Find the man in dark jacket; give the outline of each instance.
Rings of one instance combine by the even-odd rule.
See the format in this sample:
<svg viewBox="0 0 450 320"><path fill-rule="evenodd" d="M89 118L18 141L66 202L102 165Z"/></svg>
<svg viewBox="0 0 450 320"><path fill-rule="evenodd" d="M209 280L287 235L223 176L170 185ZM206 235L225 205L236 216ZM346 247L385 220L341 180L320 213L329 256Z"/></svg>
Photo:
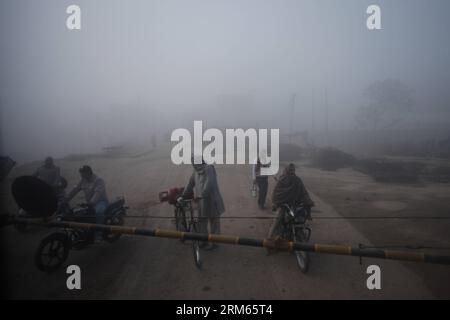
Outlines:
<svg viewBox="0 0 450 320"><path fill-rule="evenodd" d="M293 208L301 204L307 208L307 210L314 206L314 202L311 199L301 179L295 173L295 164L289 164L285 169L278 181L274 189L272 198L273 206L273 210L279 208L278 215L271 228L269 234L269 238L273 239L279 236L282 223L284 221L286 212L283 208L280 208L281 205L286 204Z"/></svg>
<svg viewBox="0 0 450 320"><path fill-rule="evenodd" d="M261 174L261 168L270 166L268 165L263 165L261 162L259 157L258 157L255 164L253 165L252 172L253 184L258 186L258 205L261 210L264 210L265 208L266 197L268 189L268 176L262 175Z"/></svg>

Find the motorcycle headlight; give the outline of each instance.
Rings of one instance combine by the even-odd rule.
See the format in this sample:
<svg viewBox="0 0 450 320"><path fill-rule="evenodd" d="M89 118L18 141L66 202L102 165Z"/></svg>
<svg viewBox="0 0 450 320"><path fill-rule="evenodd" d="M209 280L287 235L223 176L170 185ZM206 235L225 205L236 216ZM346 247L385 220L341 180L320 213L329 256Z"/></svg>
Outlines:
<svg viewBox="0 0 450 320"><path fill-rule="evenodd" d="M304 208L297 208L294 213L295 217L295 222L299 224L303 224L306 223L307 212L306 211Z"/></svg>

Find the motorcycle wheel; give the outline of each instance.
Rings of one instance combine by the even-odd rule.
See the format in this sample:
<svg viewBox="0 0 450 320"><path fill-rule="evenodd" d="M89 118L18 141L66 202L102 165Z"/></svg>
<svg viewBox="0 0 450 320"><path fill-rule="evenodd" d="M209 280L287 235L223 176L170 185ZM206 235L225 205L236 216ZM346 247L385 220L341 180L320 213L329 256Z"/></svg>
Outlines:
<svg viewBox="0 0 450 320"><path fill-rule="evenodd" d="M42 240L39 245L35 255L35 263L38 269L44 272L48 272L48 273L56 271L65 261L67 259L70 248L70 240L66 234L61 232L51 234Z"/></svg>
<svg viewBox="0 0 450 320"><path fill-rule="evenodd" d="M307 273L309 266L310 262L309 253L304 251L294 251L296 258L297 263L300 269L303 273ZM306 235L304 234L304 230L300 228L294 228L293 232L294 234L294 241L297 242L307 242Z"/></svg>

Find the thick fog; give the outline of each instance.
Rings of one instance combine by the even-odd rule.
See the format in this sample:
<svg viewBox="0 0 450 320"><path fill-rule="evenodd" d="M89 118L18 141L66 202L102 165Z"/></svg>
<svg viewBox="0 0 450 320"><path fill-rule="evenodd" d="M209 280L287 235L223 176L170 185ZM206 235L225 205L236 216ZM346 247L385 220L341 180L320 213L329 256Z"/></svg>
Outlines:
<svg viewBox="0 0 450 320"><path fill-rule="evenodd" d="M374 82L395 79L411 89L414 106L405 116L412 119L403 126L445 127L449 125L450 103L450 19L450 2L446 0L423 1L409 0L386 1L378 0L319 1L315 0L158 0L35 1L1 0L0 5L0 54L1 152L21 161L40 159L47 155L60 157L68 154L97 151L104 147L129 143L149 143L154 133L161 142L174 129L180 127L192 129L193 120L203 120L207 127L229 128L250 127L289 129L291 117L296 131L322 131L326 125L326 109L329 130L355 130L355 112L364 100L364 90ZM382 30L369 31L366 26L367 6L377 3L381 8ZM66 9L71 3L81 7L81 30L67 30L66 25ZM291 111L292 94L296 94L294 112Z"/></svg>

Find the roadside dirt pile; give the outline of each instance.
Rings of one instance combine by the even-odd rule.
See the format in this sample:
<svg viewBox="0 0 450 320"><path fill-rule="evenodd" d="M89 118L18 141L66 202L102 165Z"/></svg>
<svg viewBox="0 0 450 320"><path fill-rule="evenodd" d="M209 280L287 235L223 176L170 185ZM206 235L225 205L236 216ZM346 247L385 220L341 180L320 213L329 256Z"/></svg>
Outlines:
<svg viewBox="0 0 450 320"><path fill-rule="evenodd" d="M280 144L280 148L279 153L280 157L280 161L292 161L299 160L302 158L303 152L304 151L300 146L293 144Z"/></svg>
<svg viewBox="0 0 450 320"><path fill-rule="evenodd" d="M413 183L418 182L420 174L424 169L426 165L422 163L397 161L385 159L360 159L355 166L355 169L364 173L372 177L375 181L393 183Z"/></svg>
<svg viewBox="0 0 450 320"><path fill-rule="evenodd" d="M363 159L358 161L354 168L355 169L372 177L375 181L389 183L410 183L425 182L446 183L450 183L450 165L439 165L434 163L430 163L411 161L405 161L389 159Z"/></svg>
<svg viewBox="0 0 450 320"><path fill-rule="evenodd" d="M390 183L412 183L425 182L450 183L450 164L445 166L445 163L428 160L403 159L389 158L370 158L358 159L352 155L335 148L321 148L314 151L311 158L311 165L322 170L333 171L343 168L351 168L361 172L371 177L377 182Z"/></svg>
<svg viewBox="0 0 450 320"><path fill-rule="evenodd" d="M433 182L445 183L449 183L450 181L450 166L438 166L431 168L428 173L428 174L425 175L426 179Z"/></svg>
<svg viewBox="0 0 450 320"><path fill-rule="evenodd" d="M352 167L356 161L355 157L349 154L335 148L324 148L320 149L317 149L313 155L312 160L312 166L325 170L334 171L341 168Z"/></svg>

